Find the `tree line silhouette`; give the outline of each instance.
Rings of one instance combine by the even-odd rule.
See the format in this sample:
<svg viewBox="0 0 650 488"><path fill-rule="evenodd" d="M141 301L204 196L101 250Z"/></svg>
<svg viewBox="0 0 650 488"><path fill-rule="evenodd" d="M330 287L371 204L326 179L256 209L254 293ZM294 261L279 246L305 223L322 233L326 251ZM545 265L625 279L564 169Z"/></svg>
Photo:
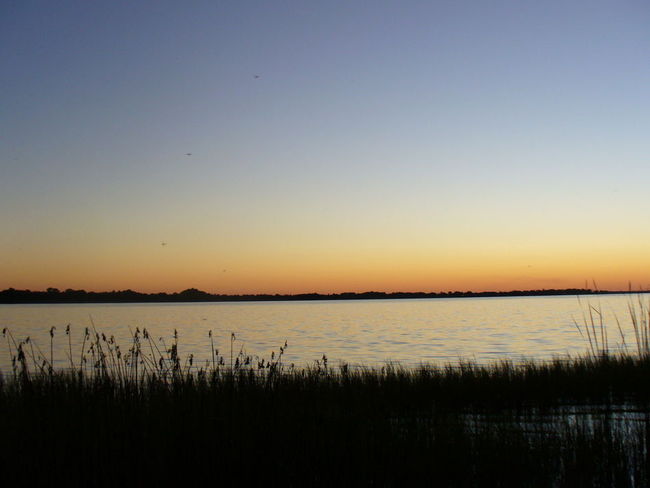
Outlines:
<svg viewBox="0 0 650 488"><path fill-rule="evenodd" d="M69 289L62 291L56 288L49 288L43 291L19 290L12 288L0 291L0 303L123 303L156 302L234 302L257 301L279 301L340 300L397 299L432 298L495 297L555 295L571 295L623 293L619 291L610 291L572 288L568 289L552 289L474 292L470 291L424 292L381 292L371 291L358 293L350 292L326 294L316 293L286 294L213 294L194 288L187 289L177 293L141 293L130 289L117 291L99 292Z"/></svg>

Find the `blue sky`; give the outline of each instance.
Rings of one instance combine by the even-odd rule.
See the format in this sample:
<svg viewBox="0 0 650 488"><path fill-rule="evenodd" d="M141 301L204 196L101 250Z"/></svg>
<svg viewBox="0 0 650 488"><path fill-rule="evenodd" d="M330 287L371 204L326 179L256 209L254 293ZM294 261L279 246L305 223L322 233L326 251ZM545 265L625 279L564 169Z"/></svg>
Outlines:
<svg viewBox="0 0 650 488"><path fill-rule="evenodd" d="M0 7L0 70L4 105L0 113L0 261L0 286L168 289L197 285L215 291L338 291L342 289L447 288L446 284L467 289L577 285L593 274L614 286L643 278L650 269L650 259L642 257L650 206L647 194L650 115L650 8L643 2L71 2L6 1ZM577 270L566 265L589 255ZM170 242L161 256L160 241Z"/></svg>

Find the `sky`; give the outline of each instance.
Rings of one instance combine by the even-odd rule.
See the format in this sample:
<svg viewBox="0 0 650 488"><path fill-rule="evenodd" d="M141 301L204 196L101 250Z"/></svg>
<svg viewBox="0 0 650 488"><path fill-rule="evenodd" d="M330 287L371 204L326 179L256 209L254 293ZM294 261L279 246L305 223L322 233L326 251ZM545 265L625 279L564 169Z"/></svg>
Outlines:
<svg viewBox="0 0 650 488"><path fill-rule="evenodd" d="M304 292L498 290L585 287L585 280L606 289L650 287L650 6L644 1L243 1L57 1L3 0L0 11L0 288L174 291L192 287L216 293L300 293Z"/></svg>

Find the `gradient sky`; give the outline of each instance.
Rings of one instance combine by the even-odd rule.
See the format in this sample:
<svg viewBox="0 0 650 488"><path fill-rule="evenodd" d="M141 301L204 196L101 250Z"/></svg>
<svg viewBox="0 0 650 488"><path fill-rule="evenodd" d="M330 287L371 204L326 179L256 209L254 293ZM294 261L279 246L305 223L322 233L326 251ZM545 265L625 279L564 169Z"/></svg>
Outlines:
<svg viewBox="0 0 650 488"><path fill-rule="evenodd" d="M650 6L644 1L194 1L55 1L3 0L0 13L0 288L81 288L96 290L178 291L190 287L222 293L491 290L580 287L594 278L601 288L650 287Z"/></svg>

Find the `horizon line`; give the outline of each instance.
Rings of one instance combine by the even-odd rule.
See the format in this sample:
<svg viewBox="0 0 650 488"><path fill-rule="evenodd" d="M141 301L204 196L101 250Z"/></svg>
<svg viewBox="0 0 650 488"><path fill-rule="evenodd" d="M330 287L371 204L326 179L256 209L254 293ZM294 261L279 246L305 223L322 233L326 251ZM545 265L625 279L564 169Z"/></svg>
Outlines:
<svg viewBox="0 0 650 488"><path fill-rule="evenodd" d="M11 287L0 291L0 303L8 304L29 303L71 303L80 302L84 303L157 302L208 302L241 301L287 301L381 299L453 298L527 296L556 296L602 294L635 294L650 293L650 290L605 290L588 288L542 289L499 291L488 290L484 291L408 292L401 291L391 292L374 291L356 292L324 293L313 292L290 294L269 293L247 294L213 294L194 288L190 288L177 292L164 292L144 293L130 289L106 291L88 291L81 289L77 290L69 288L63 291L52 287L39 291L26 289L21 290Z"/></svg>

